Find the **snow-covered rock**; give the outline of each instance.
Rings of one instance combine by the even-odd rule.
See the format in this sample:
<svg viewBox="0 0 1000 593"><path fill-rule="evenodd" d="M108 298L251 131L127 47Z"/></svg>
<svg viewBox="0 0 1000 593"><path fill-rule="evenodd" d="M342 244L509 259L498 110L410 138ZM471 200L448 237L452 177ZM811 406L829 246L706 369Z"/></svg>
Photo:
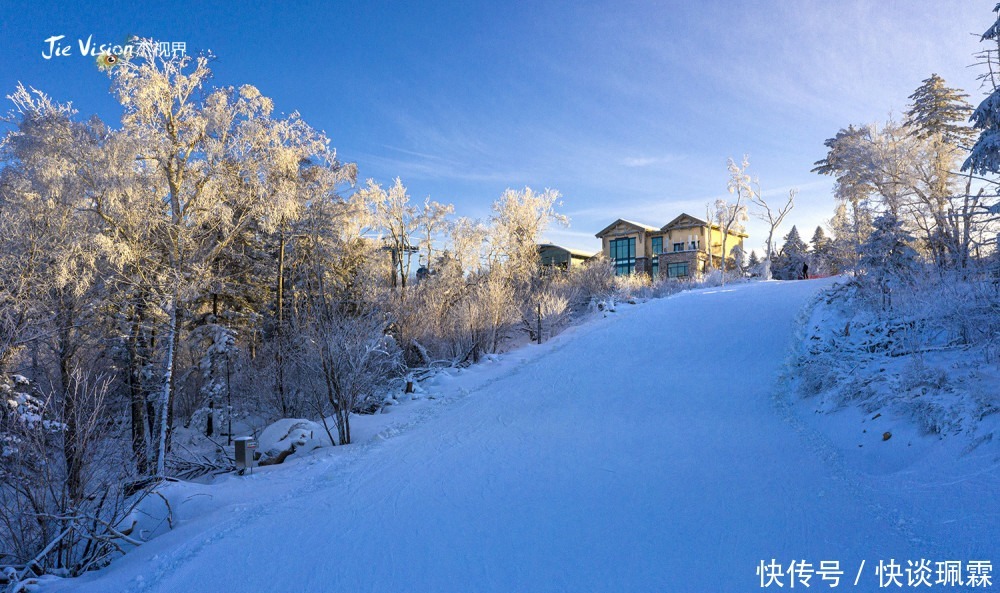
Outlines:
<svg viewBox="0 0 1000 593"><path fill-rule="evenodd" d="M304 419L281 419L271 424L262 431L258 439L259 449L263 459L274 457L294 445L296 450L294 455L299 455L329 444L324 428L318 423Z"/></svg>

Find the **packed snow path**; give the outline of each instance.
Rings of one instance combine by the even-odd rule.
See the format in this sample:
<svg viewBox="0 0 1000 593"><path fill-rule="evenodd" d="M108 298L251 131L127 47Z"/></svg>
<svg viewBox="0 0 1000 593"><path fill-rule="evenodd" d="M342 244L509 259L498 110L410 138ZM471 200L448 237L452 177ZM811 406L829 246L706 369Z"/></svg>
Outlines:
<svg viewBox="0 0 1000 593"><path fill-rule="evenodd" d="M900 512L845 474L774 399L799 312L826 282L761 283L692 292L635 306L621 305L616 313L574 329L543 346L529 346L431 387L443 394L464 392L418 423L386 439L355 447L349 457L320 453L315 461L274 470L272 482L234 481L248 500L176 529L129 554L101 573L55 584L54 590L103 591L310 592L759 591L758 562L839 560L844 574L840 587L853 590L877 590L876 561L930 557L942 550L898 517ZM859 587L851 588L862 559L867 562ZM829 588L815 576L812 588Z"/></svg>

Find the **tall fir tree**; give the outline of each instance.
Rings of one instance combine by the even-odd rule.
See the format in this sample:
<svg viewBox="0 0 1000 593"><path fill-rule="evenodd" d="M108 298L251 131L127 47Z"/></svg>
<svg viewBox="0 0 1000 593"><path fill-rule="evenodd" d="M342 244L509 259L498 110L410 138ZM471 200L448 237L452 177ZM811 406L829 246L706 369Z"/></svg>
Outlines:
<svg viewBox="0 0 1000 593"><path fill-rule="evenodd" d="M995 43L997 47L982 54L983 58L990 66L989 73L983 77L994 90L985 98L973 112L970 117L974 129L979 131L979 135L969 155L962 166L962 170L981 175L1000 173L1000 82L997 78L995 60L1000 59L1000 2L994 8L997 18L981 37L981 41L989 41Z"/></svg>
<svg viewBox="0 0 1000 593"><path fill-rule="evenodd" d="M761 272L760 268L762 263L760 259L756 254L755 250L751 250L748 260L747 267L749 273L751 277L761 276Z"/></svg>
<svg viewBox="0 0 1000 593"><path fill-rule="evenodd" d="M910 97L912 103L905 124L916 138L922 141L928 163L925 176L926 189L916 192L923 217L927 222L918 226L925 231L924 240L927 248L933 255L936 262L942 266L964 262L968 244L964 241L962 207L967 202L958 187L958 177L954 172L958 167L960 156L972 145L975 132L966 122L972 109L966 100L967 95L956 89L947 87L941 77L933 73Z"/></svg>
<svg viewBox="0 0 1000 593"><path fill-rule="evenodd" d="M802 277L803 265L807 263L808 257L808 247L801 237L795 225L784 238L784 243L776 259L774 272L777 279L792 280Z"/></svg>
<svg viewBox="0 0 1000 593"><path fill-rule="evenodd" d="M929 138L939 135L946 144L968 148L975 133L966 123L973 108L966 100L968 95L947 86L942 78L936 74L932 74L930 78L924 80L921 85L909 97L912 102L910 108L906 113L906 125L910 127L918 138Z"/></svg>
<svg viewBox="0 0 1000 593"><path fill-rule="evenodd" d="M812 253L810 259L810 267L815 273L828 274L833 273L831 262L831 248L832 242L821 226L817 226L810 243Z"/></svg>
<svg viewBox="0 0 1000 593"><path fill-rule="evenodd" d="M895 287L906 282L918 262L918 255L911 245L914 241L913 237L907 232L901 220L893 213L887 212L875 219L873 232L860 248L858 269L864 280L874 285L880 291L883 308L892 308L892 292Z"/></svg>

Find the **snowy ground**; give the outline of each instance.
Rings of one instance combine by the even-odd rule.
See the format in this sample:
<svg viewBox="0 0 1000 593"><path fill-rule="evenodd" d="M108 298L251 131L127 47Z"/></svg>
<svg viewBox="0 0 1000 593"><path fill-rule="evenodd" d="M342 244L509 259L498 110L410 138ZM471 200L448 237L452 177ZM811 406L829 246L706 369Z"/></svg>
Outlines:
<svg viewBox="0 0 1000 593"><path fill-rule="evenodd" d="M368 426L358 423L356 446L322 449L287 465L256 470L252 476L227 478L211 486L190 486L174 503L178 524L102 571L74 580L49 582L45 591L240 591L389 591L759 591L759 562L840 561L843 590L878 590L877 562L916 560L998 560L997 468L995 460L971 458L913 436L872 443L861 457L854 442L835 438L830 423L860 421L820 419L804 404L787 399L780 377L801 310L828 281L760 283L694 291L629 307L569 330L544 345L523 348L470 370L437 378L422 387L434 398L395 406ZM813 590L832 585L813 575ZM863 560L860 583L852 587Z"/></svg>

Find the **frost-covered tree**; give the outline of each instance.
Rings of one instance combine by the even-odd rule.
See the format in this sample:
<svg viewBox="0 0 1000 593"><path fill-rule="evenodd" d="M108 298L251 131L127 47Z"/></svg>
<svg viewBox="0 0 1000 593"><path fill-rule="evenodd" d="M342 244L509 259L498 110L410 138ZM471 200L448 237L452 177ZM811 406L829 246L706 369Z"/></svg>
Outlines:
<svg viewBox="0 0 1000 593"><path fill-rule="evenodd" d="M743 232L748 218L747 211L747 205L759 191L759 182L756 190L754 181L747 172L749 165L749 157L745 155L739 165L732 158L728 159L727 166L729 177L727 188L728 192L734 197L735 201L731 203L721 199L716 201L715 208L715 218L722 234L722 283L725 284L729 256L728 249L729 236L731 232Z"/></svg>
<svg viewBox="0 0 1000 593"><path fill-rule="evenodd" d="M974 131L966 123L972 110L971 106L966 100L969 96L957 89L948 87L943 79L935 73L923 81L910 97L911 103L906 113L905 123L918 137L927 138L938 136L947 145L958 147L968 147L974 135Z"/></svg>
<svg viewBox="0 0 1000 593"><path fill-rule="evenodd" d="M400 286L404 295L410 274L412 261L412 254L416 249L413 236L416 232L419 224L417 208L410 204L410 197L398 176L391 187L387 190L370 178L365 188L359 190L360 198L370 204L373 211L373 220L376 230L381 233L392 262L392 286Z"/></svg>
<svg viewBox="0 0 1000 593"><path fill-rule="evenodd" d="M763 276L761 269L763 267L760 259L757 255L755 250L751 250L747 264L748 271L751 277Z"/></svg>
<svg viewBox="0 0 1000 593"><path fill-rule="evenodd" d="M1000 3L993 8L997 16L994 21L981 37L981 41L986 42L992 46L978 55L980 64L987 67L987 72L979 77L990 90L988 95L976 108L970 117L973 127L978 133L978 137L968 156L962 166L962 171L968 171L969 175L962 212L965 219L971 221L964 229L968 236L993 224L1000 218L1000 201L996 201L994 192L992 203L984 203L984 191L980 190L974 196L971 192L971 182L974 175L986 177L995 184L996 175L1000 173Z"/></svg>
<svg viewBox="0 0 1000 593"><path fill-rule="evenodd" d="M514 285L516 290L522 291L528 288L533 278L537 276L539 268L539 259L537 245L542 234L553 224L568 225L568 218L556 211L560 196L559 191L548 189L539 193L528 187L519 191L508 189L492 206L493 213L489 222L488 242L489 246L488 261L491 271L502 272Z"/></svg>
<svg viewBox="0 0 1000 593"><path fill-rule="evenodd" d="M774 274L777 279L792 280L801 278L804 264L808 262L808 247L801 238L796 226L793 226L789 232L784 238L784 243L776 258Z"/></svg>
<svg viewBox="0 0 1000 593"><path fill-rule="evenodd" d="M828 248L830 241L825 232L822 226L817 226L811 239L810 243L813 253L819 253L824 251Z"/></svg>
<svg viewBox="0 0 1000 593"><path fill-rule="evenodd" d="M957 172L960 157L970 146L975 131L965 123L972 109L964 99L968 96L958 90L947 87L944 80L933 73L910 97L912 104L906 114L905 124L919 140L923 140L924 162L918 164L919 177L925 182L913 191L918 201L917 214L922 216L918 227L923 229L928 250L940 266L959 265L964 267L968 251L965 229L971 222L964 214L968 205L968 189L963 197L958 182Z"/></svg>
<svg viewBox="0 0 1000 593"><path fill-rule="evenodd" d="M541 193L526 188L520 191L509 189L492 205L493 214L485 225L461 218L453 225L451 234L453 262L466 281L464 309L465 324L469 337L470 349L464 358L476 363L483 352L497 352L511 336L514 328L522 320L524 308L538 304L533 294L541 285L540 264L537 245L542 233L553 224L568 224L568 219L557 212L559 192L549 189Z"/></svg>
<svg viewBox="0 0 1000 593"><path fill-rule="evenodd" d="M870 231L874 212L890 211L910 231L921 236L920 249L931 256L941 266L966 266L979 198L971 194L968 179L965 192L961 190L956 170L962 153L968 144L970 129L963 121L970 109L962 92L947 86L939 76L933 74L913 93L905 122L901 124L891 120L879 125L849 126L825 143L829 150L825 159L817 162L814 172L836 177L835 196L850 207L846 217L854 224L854 248L860 247ZM837 241L844 242L847 233L837 232Z"/></svg>
<svg viewBox="0 0 1000 593"><path fill-rule="evenodd" d="M1000 172L1000 68L996 67L1000 64L1000 2L993 8L997 16L994 21L981 37L981 42L987 42L993 46L979 54L980 62L988 68L988 72L980 76L991 91L973 112L970 118L974 129L978 131L978 137L962 168L978 175L990 175Z"/></svg>
<svg viewBox="0 0 1000 593"><path fill-rule="evenodd" d="M827 274L833 272L833 266L831 260L832 242L825 232L821 225L817 227L810 242L811 253L810 262L810 268L818 273Z"/></svg>
<svg viewBox="0 0 1000 593"><path fill-rule="evenodd" d="M748 267L746 253L742 245L736 244L731 251L731 256L733 263L734 270L741 278L746 276Z"/></svg>
<svg viewBox="0 0 1000 593"><path fill-rule="evenodd" d="M317 342L319 346L315 364L322 381L322 388L333 411L337 430L337 444L349 444L351 440L350 416L365 408L377 407L381 402L377 398L389 380L402 372L401 353L397 344L388 333L390 319L378 310L347 314L336 306L326 306L320 313L313 328L300 328Z"/></svg>
<svg viewBox="0 0 1000 593"><path fill-rule="evenodd" d="M787 199L783 205L772 207L758 190L750 201L757 207L754 216L768 224L768 233L765 245L765 251L762 262L762 269L759 274L766 280L770 280L772 276L771 266L776 254L774 240L776 232L788 214L794 208L794 202L798 189L790 189Z"/></svg>
<svg viewBox="0 0 1000 593"><path fill-rule="evenodd" d="M454 206L450 204L442 204L432 200L428 197L424 202L423 208L417 218L416 224L419 234L419 246L423 252L423 261L429 270L433 270L434 258L434 245L442 239L442 235L446 234L449 226L449 218L454 212Z"/></svg>
<svg viewBox="0 0 1000 593"><path fill-rule="evenodd" d="M834 213L829 222L829 226L833 235L830 247L830 260L835 269L841 272L853 269L857 263L857 254L860 246L870 233L871 227L872 214L866 203L857 208L849 202L839 201L835 207Z"/></svg>
<svg viewBox="0 0 1000 593"><path fill-rule="evenodd" d="M859 271L864 281L872 283L880 292L883 307L892 308L892 299L891 294L894 286L908 282L918 262L918 255L911 245L914 239L905 229L901 221L892 212L887 212L875 219L873 231L861 248L859 254Z"/></svg>
<svg viewBox="0 0 1000 593"><path fill-rule="evenodd" d="M176 387L178 355L185 309L208 293L218 261L245 228L257 223L264 232L273 232L282 221L297 217L303 204L296 198L301 169L312 162L343 173L326 138L305 124L296 113L281 119L272 117L273 102L250 85L213 89L206 85L211 74L206 57L183 57L124 60L111 71L114 93L124 109L119 135L127 138L137 166L114 189L101 195L94 205L104 224L105 249L121 276L132 279L149 309L157 309L163 319L162 344L162 377L156 409L154 471L162 474L172 426Z"/></svg>
<svg viewBox="0 0 1000 593"><path fill-rule="evenodd" d="M204 419L204 435L213 438L221 427L221 421L229 416L233 411L227 406L232 397L232 364L239 352L236 343L236 333L224 324L218 323L219 319L213 315L208 322L192 332L192 340L199 344L203 353L198 365L201 376L201 397L208 405L201 409Z"/></svg>
<svg viewBox="0 0 1000 593"><path fill-rule="evenodd" d="M835 136L823 141L828 150L826 157L815 163L812 172L835 177L835 197L839 200L847 202L853 205L865 202L873 191L864 174L864 168L858 165L863 161L859 148L863 145L866 128L851 125L838 131Z"/></svg>
<svg viewBox="0 0 1000 593"><path fill-rule="evenodd" d="M3 141L3 158L7 165L0 174L0 199L10 217L5 228L9 239L4 248L27 260L32 301L29 309L33 326L38 333L33 344L33 358L38 366L51 359L51 372L33 371L33 380L52 394L49 411L64 419L63 456L69 505L78 504L84 497L83 456L79 436L84 427L78 425L79 392L74 386L73 375L79 368L92 366L95 359L91 347L99 343L98 327L102 319L101 310L107 303L103 285L106 281L96 247L93 218L89 210L94 193L84 180L91 172L85 164L96 160L105 131L98 121L82 123L72 121L73 110L54 102L42 93L20 87L12 98L17 108L17 129Z"/></svg>

